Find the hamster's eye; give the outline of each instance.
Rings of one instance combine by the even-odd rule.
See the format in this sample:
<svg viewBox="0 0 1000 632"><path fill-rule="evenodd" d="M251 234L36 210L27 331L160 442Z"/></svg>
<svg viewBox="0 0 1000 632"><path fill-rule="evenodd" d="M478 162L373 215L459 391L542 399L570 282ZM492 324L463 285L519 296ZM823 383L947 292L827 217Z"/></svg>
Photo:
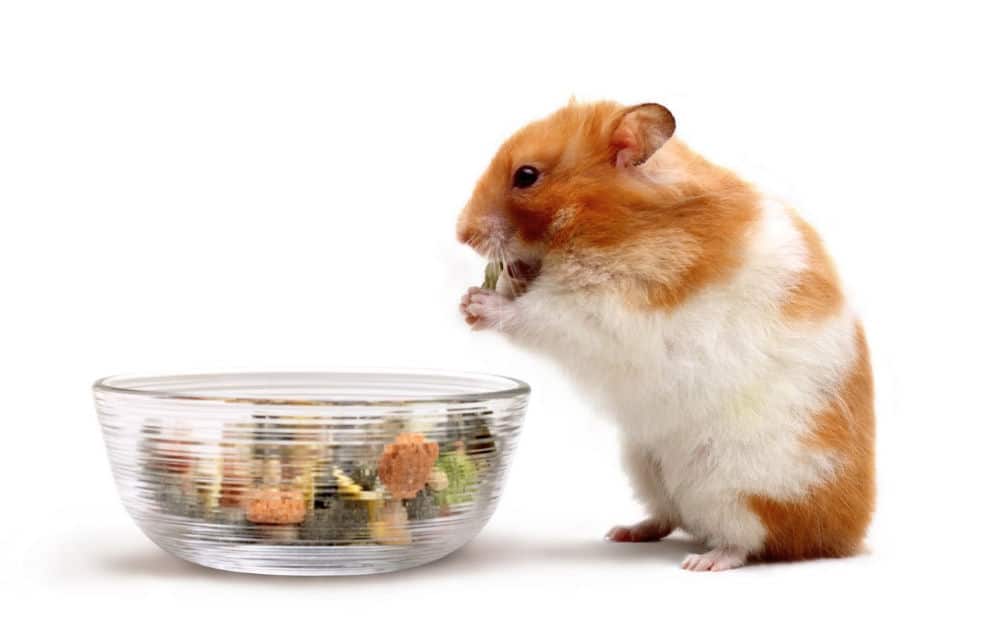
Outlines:
<svg viewBox="0 0 1000 632"><path fill-rule="evenodd" d="M513 179L513 187L522 189L530 187L536 182L540 174L537 168L526 165L520 167L515 171Z"/></svg>

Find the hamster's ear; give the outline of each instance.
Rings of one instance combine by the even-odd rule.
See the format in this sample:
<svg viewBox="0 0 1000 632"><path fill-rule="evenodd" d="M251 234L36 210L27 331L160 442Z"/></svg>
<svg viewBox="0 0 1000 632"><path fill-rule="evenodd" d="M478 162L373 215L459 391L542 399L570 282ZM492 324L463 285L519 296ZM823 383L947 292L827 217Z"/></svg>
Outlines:
<svg viewBox="0 0 1000 632"><path fill-rule="evenodd" d="M675 130L675 120L671 112L664 106L652 102L628 108L621 114L615 124L610 141L613 160L618 168L622 168L639 165L644 162L672 136Z"/></svg>

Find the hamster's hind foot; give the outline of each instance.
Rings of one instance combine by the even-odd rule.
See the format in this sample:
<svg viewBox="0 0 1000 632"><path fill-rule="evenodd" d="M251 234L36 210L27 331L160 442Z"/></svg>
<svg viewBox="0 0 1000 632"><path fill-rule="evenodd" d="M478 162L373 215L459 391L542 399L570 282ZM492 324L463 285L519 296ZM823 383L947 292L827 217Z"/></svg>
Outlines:
<svg viewBox="0 0 1000 632"><path fill-rule="evenodd" d="M747 558L747 551L733 547L718 547L702 554L692 554L687 556L682 563L681 567L686 570L697 571L722 571L737 568L745 565Z"/></svg>
<svg viewBox="0 0 1000 632"><path fill-rule="evenodd" d="M642 521L631 526L616 526L609 530L605 537L606 540L614 542L646 542L657 541L669 535L673 530L672 526L662 521L650 518Z"/></svg>

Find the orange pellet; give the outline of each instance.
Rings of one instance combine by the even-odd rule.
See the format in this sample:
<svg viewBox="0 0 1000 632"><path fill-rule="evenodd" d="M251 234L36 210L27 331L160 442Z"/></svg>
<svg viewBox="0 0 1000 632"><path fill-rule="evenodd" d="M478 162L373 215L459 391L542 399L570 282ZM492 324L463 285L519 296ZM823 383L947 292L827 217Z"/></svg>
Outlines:
<svg viewBox="0 0 1000 632"><path fill-rule="evenodd" d="M284 525L301 523L305 518L306 510L304 495L298 491L284 491L273 489L251 491L246 507L246 517L249 522L264 524Z"/></svg>
<svg viewBox="0 0 1000 632"><path fill-rule="evenodd" d="M396 437L394 444L386 446L380 459L378 468L379 478L395 499L412 499L426 484L434 464L438 457L439 450L437 442L426 442L420 433L402 433Z"/></svg>

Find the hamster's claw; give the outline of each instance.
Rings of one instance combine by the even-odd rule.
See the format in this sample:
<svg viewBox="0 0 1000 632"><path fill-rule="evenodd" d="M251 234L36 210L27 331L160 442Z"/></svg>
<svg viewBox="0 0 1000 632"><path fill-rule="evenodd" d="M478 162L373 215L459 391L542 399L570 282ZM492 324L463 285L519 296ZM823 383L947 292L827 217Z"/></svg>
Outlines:
<svg viewBox="0 0 1000 632"><path fill-rule="evenodd" d="M686 570L697 571L720 571L733 569L743 566L747 559L747 552L734 547L718 547L702 554L692 554L687 556L682 563L681 567Z"/></svg>

